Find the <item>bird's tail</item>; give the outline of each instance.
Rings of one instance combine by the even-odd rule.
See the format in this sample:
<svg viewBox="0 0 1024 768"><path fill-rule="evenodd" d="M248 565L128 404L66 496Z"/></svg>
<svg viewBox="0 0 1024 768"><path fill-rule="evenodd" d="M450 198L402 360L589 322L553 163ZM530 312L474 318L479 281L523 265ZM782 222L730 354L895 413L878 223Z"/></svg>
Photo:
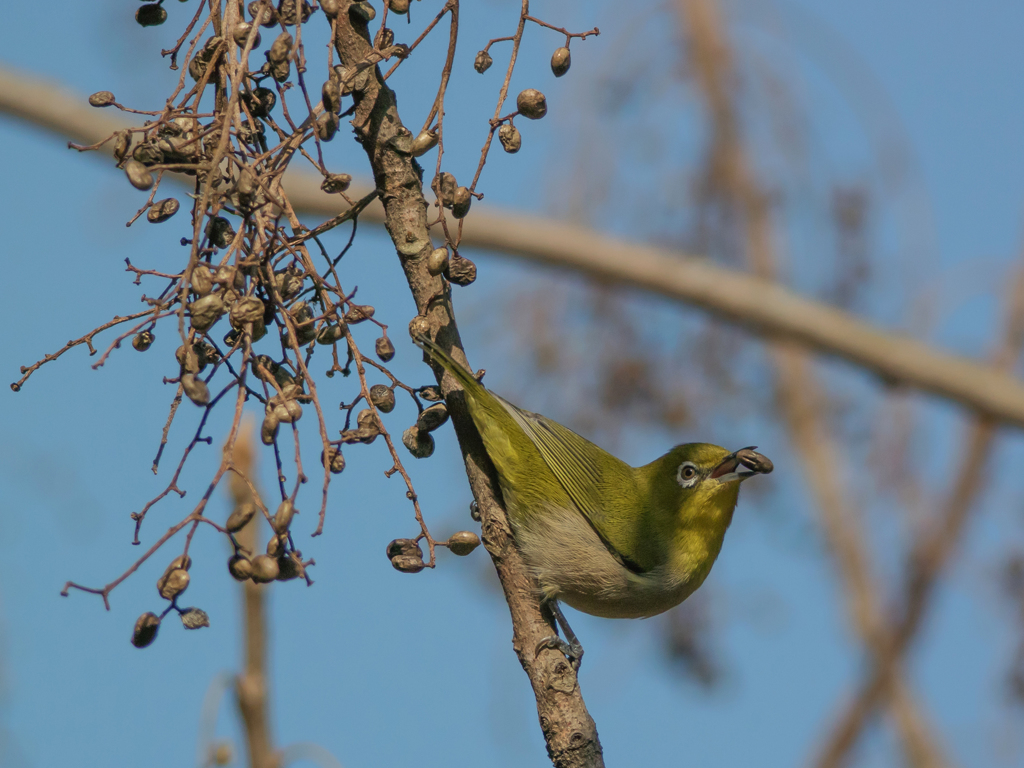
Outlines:
<svg viewBox="0 0 1024 768"><path fill-rule="evenodd" d="M440 365L460 382L463 388L472 393L478 392L484 388L476 378L439 346L424 335L413 338L414 343L422 349L429 357Z"/></svg>

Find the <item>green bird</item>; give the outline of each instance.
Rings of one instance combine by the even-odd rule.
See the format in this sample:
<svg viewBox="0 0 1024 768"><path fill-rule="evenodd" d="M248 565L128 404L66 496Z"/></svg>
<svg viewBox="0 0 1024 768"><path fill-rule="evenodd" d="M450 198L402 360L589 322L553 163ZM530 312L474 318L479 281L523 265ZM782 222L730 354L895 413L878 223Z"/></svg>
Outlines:
<svg viewBox="0 0 1024 768"><path fill-rule="evenodd" d="M542 603L560 625L569 643L556 637L546 638L540 646L560 648L577 666L583 651L558 606L558 600L586 613L606 618L641 618L657 615L681 603L705 581L720 551L735 509L742 480L774 470L770 460L750 447L733 452L709 443L680 444L649 464L634 468L557 422L515 406L489 390L431 340L419 336L415 342L462 385L471 416L496 469L515 540L540 589Z"/></svg>

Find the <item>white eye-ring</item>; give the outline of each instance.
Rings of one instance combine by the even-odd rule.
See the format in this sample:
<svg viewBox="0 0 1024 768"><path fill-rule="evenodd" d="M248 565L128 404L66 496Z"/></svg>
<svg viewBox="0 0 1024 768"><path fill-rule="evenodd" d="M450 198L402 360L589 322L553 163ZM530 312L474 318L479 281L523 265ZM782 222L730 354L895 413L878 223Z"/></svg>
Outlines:
<svg viewBox="0 0 1024 768"><path fill-rule="evenodd" d="M677 480L680 485L685 488L690 488L699 480L699 471L694 463L687 461L680 465L677 475Z"/></svg>

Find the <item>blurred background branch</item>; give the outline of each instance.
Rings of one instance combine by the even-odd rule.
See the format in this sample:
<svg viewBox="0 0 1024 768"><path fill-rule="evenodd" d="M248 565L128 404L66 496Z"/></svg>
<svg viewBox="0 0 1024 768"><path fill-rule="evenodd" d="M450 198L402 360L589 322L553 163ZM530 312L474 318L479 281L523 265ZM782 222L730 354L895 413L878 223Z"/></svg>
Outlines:
<svg viewBox="0 0 1024 768"><path fill-rule="evenodd" d="M481 206L464 223L462 244L580 273L591 278L650 291L700 308L762 336L790 341L800 346L844 359L875 374L887 385L917 388L1016 427L1024 426L1024 382L990 366L940 351L904 335L885 331L849 313L806 298L777 284L759 269L752 275L711 264L708 260L642 244L619 241L586 228ZM0 111L87 145L99 143L126 125L85 105L85 97L0 67ZM319 177L291 170L285 175L289 199L297 213L335 215L338 211L337 200L321 191ZM744 168L729 168L735 160L726 150L734 140L725 132L713 148L712 163L726 163L716 171L746 183ZM361 221L383 224L383 208L375 201L362 212ZM768 197L746 195L744 204L760 208L768 206ZM351 190L356 197L364 197L370 188L356 185ZM760 249L770 245L759 239L770 234L755 228ZM721 116L718 102L711 113Z"/></svg>

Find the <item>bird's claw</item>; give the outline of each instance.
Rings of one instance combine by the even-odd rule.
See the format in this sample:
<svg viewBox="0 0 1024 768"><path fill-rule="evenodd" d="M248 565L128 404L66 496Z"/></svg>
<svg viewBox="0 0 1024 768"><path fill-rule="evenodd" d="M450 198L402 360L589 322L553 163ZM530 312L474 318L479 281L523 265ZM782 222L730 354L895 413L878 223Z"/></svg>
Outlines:
<svg viewBox="0 0 1024 768"><path fill-rule="evenodd" d="M539 655L542 650L549 649L553 649L562 653L569 661L574 671L578 671L584 654L584 649L578 642L572 643L567 642L557 635L550 635L540 640L537 644L535 651L535 656Z"/></svg>

